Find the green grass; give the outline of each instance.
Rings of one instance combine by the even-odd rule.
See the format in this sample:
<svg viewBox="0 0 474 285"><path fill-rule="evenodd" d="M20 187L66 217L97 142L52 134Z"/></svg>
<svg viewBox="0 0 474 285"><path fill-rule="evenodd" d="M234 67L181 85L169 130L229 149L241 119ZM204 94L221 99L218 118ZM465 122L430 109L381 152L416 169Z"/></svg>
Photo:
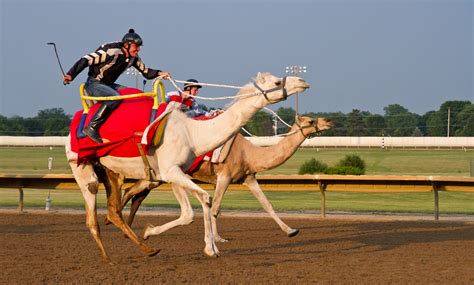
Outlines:
<svg viewBox="0 0 474 285"><path fill-rule="evenodd" d="M395 193L391 194L357 193L335 193L327 192L326 197L326 211L373 212L427 213L433 213L434 203L433 193ZM52 208L69 208L82 209L84 205L82 196L79 190L55 190L25 189L24 194L24 208L44 208L48 193L50 193L52 201ZM320 194L316 192L269 192L265 193L273 205L276 211L320 211ZM474 214L474 197L473 193L449 192L439 192L440 213L459 214ZM228 191L223 199L222 210L247 210L264 211L255 197L249 191ZM171 191L152 191L141 207L158 208L180 208ZM18 206L19 191L15 189L3 189L0 201L0 206L14 208ZM105 191L99 191L97 196L98 208L106 208L106 203ZM192 196L191 201L194 209L200 209L200 204Z"/></svg>
<svg viewBox="0 0 474 285"><path fill-rule="evenodd" d="M334 165L347 154L356 154L365 160L367 168L366 175L432 175L455 176L470 176L470 162L474 159L474 150L391 150L369 149L300 149L296 154L280 167L261 174L297 174L299 166L305 161L313 157L329 165ZM334 193L328 192L326 196L326 206L328 211L381 212L404 212L433 213L433 193L376 194L372 193ZM71 173L62 147L47 148L43 147L0 147L0 174L26 174ZM319 192L265 192L277 211L305 211L320 210ZM474 214L474 195L467 193L440 192L440 212L448 213ZM262 210L257 200L247 191L229 191L223 201L223 209L235 209ZM53 207L70 208L83 208L82 196L79 191L52 190ZM143 207L155 207L178 208L179 206L171 192L161 191L154 191L144 202ZM32 207L44 207L48 190L25 189L25 208ZM0 207L18 207L18 189L1 189ZM105 208L105 193L101 190L98 195L98 207ZM53 157L53 168L51 173L48 169L48 157ZM190 198L195 208L201 207L194 198Z"/></svg>
<svg viewBox="0 0 474 285"><path fill-rule="evenodd" d="M351 154L359 155L366 163L366 175L432 175L455 176L470 176L470 164L474 157L474 150L392 150L370 149L323 149L305 148L297 151L286 163L275 169L260 174L297 174L300 166L304 161L314 158L330 165L334 165L346 155ZM53 147L52 149L45 147L0 147L0 173L17 174L44 174L49 173L48 166L48 157L53 157L53 168L51 173L71 173L64 151L64 147Z"/></svg>
<svg viewBox="0 0 474 285"><path fill-rule="evenodd" d="M355 149L323 149L305 148L297 151L286 163L275 169L261 174L297 174L300 166L304 161L314 158L330 166L334 165L346 155L351 154L359 155L366 162L366 175L431 175L454 176L470 176L470 166L471 160L474 160L474 150L407 150Z"/></svg>

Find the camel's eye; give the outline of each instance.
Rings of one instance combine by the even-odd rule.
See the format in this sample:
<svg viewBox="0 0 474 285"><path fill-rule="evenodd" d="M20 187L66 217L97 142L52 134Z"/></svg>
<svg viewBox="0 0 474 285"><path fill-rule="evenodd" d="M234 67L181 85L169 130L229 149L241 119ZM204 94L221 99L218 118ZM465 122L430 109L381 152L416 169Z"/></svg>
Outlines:
<svg viewBox="0 0 474 285"><path fill-rule="evenodd" d="M315 123L315 121L314 120L310 120L309 123L310 125L311 123L311 125Z"/></svg>
<svg viewBox="0 0 474 285"><path fill-rule="evenodd" d="M279 81L275 82L276 87L277 86L280 86L281 85L281 81Z"/></svg>

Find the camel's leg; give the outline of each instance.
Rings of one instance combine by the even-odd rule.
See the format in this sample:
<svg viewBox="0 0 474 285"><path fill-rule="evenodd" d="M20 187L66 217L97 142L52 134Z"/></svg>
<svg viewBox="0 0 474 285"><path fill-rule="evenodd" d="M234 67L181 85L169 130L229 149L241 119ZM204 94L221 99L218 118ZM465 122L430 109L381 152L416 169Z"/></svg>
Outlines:
<svg viewBox="0 0 474 285"><path fill-rule="evenodd" d="M121 175L113 172L113 171L106 169L105 171L105 175L103 175L103 182L107 192L108 216L111 222L121 230L126 236L140 247L143 252L150 256L156 255L159 251L152 248L140 241L136 235L131 229L124 221L121 212L121 187L123 184L124 177Z"/></svg>
<svg viewBox="0 0 474 285"><path fill-rule="evenodd" d="M148 196L152 189L156 188L162 184L162 182L149 182L147 186L143 189L144 184L142 184L142 188L138 187L134 189L128 188L129 191L124 193L123 197L122 198L122 210L128 202L132 196L131 197L132 193L133 195L130 212L128 220L128 225L131 226L133 222L135 215L144 199Z"/></svg>
<svg viewBox="0 0 474 285"><path fill-rule="evenodd" d="M259 185L257 180L254 175L250 175L245 179L244 183L251 191L260 203L264 209L275 221L286 234L290 237L296 236L300 231L297 229L292 229L281 220L276 214L274 210L272 205L264 194Z"/></svg>
<svg viewBox="0 0 474 285"><path fill-rule="evenodd" d="M181 209L181 213L179 218L160 226L154 226L150 224L146 225L144 232L143 237L146 241L150 235L158 235L174 227L179 226L191 224L194 220L194 213L186 191L178 185L174 184L172 186L173 192L180 205Z"/></svg>
<svg viewBox="0 0 474 285"><path fill-rule="evenodd" d="M112 263L106 251L100 234L100 230L97 219L96 202L96 196L99 186L99 182L97 177L91 164L77 166L76 162L71 162L70 165L76 181L80 188L85 201L86 219L86 224L90 231L98 247L102 257L105 262Z"/></svg>
<svg viewBox="0 0 474 285"><path fill-rule="evenodd" d="M205 191L193 182L178 166L171 166L167 172L167 180L174 184L180 186L194 194L201 204L203 209L203 215L205 231L205 235L204 240L206 244L204 251L206 255L210 256L215 257L219 256L219 252L215 243L214 238L212 233L210 208L212 203L210 195ZM160 167L161 170L166 168Z"/></svg>
<svg viewBox="0 0 474 285"><path fill-rule="evenodd" d="M146 198L151 191L152 190L147 188L141 192L133 196L131 206L129 215L127 223L130 227L132 225L135 215L144 199ZM127 203L123 203L122 206L123 206Z"/></svg>
<svg viewBox="0 0 474 285"><path fill-rule="evenodd" d="M134 184L130 187L125 189L124 192L122 199L122 204L120 210L121 212L131 198L140 193L150 188L151 182L147 180L139 180ZM107 225L111 223L110 219L106 216L104 221L106 225ZM145 196L142 200L147 196L145 194ZM131 225L130 221L128 224ZM133 222L133 217L132 220Z"/></svg>
<svg viewBox="0 0 474 285"><path fill-rule="evenodd" d="M225 242L229 241L220 236L217 230L217 219L220 213L221 207L222 199L231 181L231 179L227 176L222 175L218 175L211 210L212 215L211 219L212 223L212 229L214 236L215 242Z"/></svg>

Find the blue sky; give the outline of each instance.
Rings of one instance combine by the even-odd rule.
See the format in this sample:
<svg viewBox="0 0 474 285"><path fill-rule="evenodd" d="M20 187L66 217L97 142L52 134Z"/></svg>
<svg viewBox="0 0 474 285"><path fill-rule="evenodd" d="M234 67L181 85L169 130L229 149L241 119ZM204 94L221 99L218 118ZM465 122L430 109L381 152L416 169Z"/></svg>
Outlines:
<svg viewBox="0 0 474 285"><path fill-rule="evenodd" d="M473 85L473 2L468 0L390 0L236 1L119 1L49 1L1 0L0 114L9 117L15 115L32 118L40 110L59 107L72 114L81 107L78 90L80 83L86 79L87 71L83 72L70 86L63 86L60 71L52 48L45 43L52 41L57 44L63 66L66 71L82 56L94 50L102 43L119 40L131 26L143 37L145 43L140 55L147 66L170 71L176 79L196 78L203 82L236 85L244 85L260 71L267 71L279 76L285 76L285 67L291 65L305 65L308 71L301 76L311 84L311 88L299 97L300 112L349 112L354 108L382 114L384 106L397 103L418 114L437 109L446 100L474 100ZM236 90L206 87L199 95L213 97L234 95ZM136 81L132 76L123 74L116 83L134 86ZM271 108L294 107L295 99L290 99ZM225 106L229 101L200 101L210 106ZM167 84L167 90L172 90L172 85Z"/></svg>

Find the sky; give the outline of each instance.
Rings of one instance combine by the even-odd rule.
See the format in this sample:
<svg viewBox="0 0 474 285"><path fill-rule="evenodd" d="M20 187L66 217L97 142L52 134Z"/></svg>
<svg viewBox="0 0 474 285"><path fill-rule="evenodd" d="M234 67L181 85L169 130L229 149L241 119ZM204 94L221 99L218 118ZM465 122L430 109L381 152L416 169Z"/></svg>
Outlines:
<svg viewBox="0 0 474 285"><path fill-rule="evenodd" d="M300 74L312 87L298 96L299 112L349 112L355 109L383 114L383 108L390 104L400 104L412 112L420 114L437 109L447 100L474 100L473 81L474 10L472 0L274 0L215 0L211 1L107 0L1 0L0 115L7 116L35 117L40 110L62 107L67 114L73 114L80 109L79 86L88 77L85 69L69 86L63 86L61 72L52 47L46 42L55 42L63 68L67 71L80 58L106 42L118 41L132 27L145 41L139 56L148 67L169 71L178 81L196 77L201 82L242 86L252 80L258 72L269 72L280 77L285 76L285 66L306 66L308 72ZM200 96L214 97L235 95L236 90L209 87L200 90ZM134 76L123 74L116 83L134 87L136 80ZM295 97L270 107L275 110L281 107L295 107ZM211 107L224 107L228 101L198 101ZM166 91L173 91L174 87L166 82ZM150 90L151 81L145 87Z"/></svg>

